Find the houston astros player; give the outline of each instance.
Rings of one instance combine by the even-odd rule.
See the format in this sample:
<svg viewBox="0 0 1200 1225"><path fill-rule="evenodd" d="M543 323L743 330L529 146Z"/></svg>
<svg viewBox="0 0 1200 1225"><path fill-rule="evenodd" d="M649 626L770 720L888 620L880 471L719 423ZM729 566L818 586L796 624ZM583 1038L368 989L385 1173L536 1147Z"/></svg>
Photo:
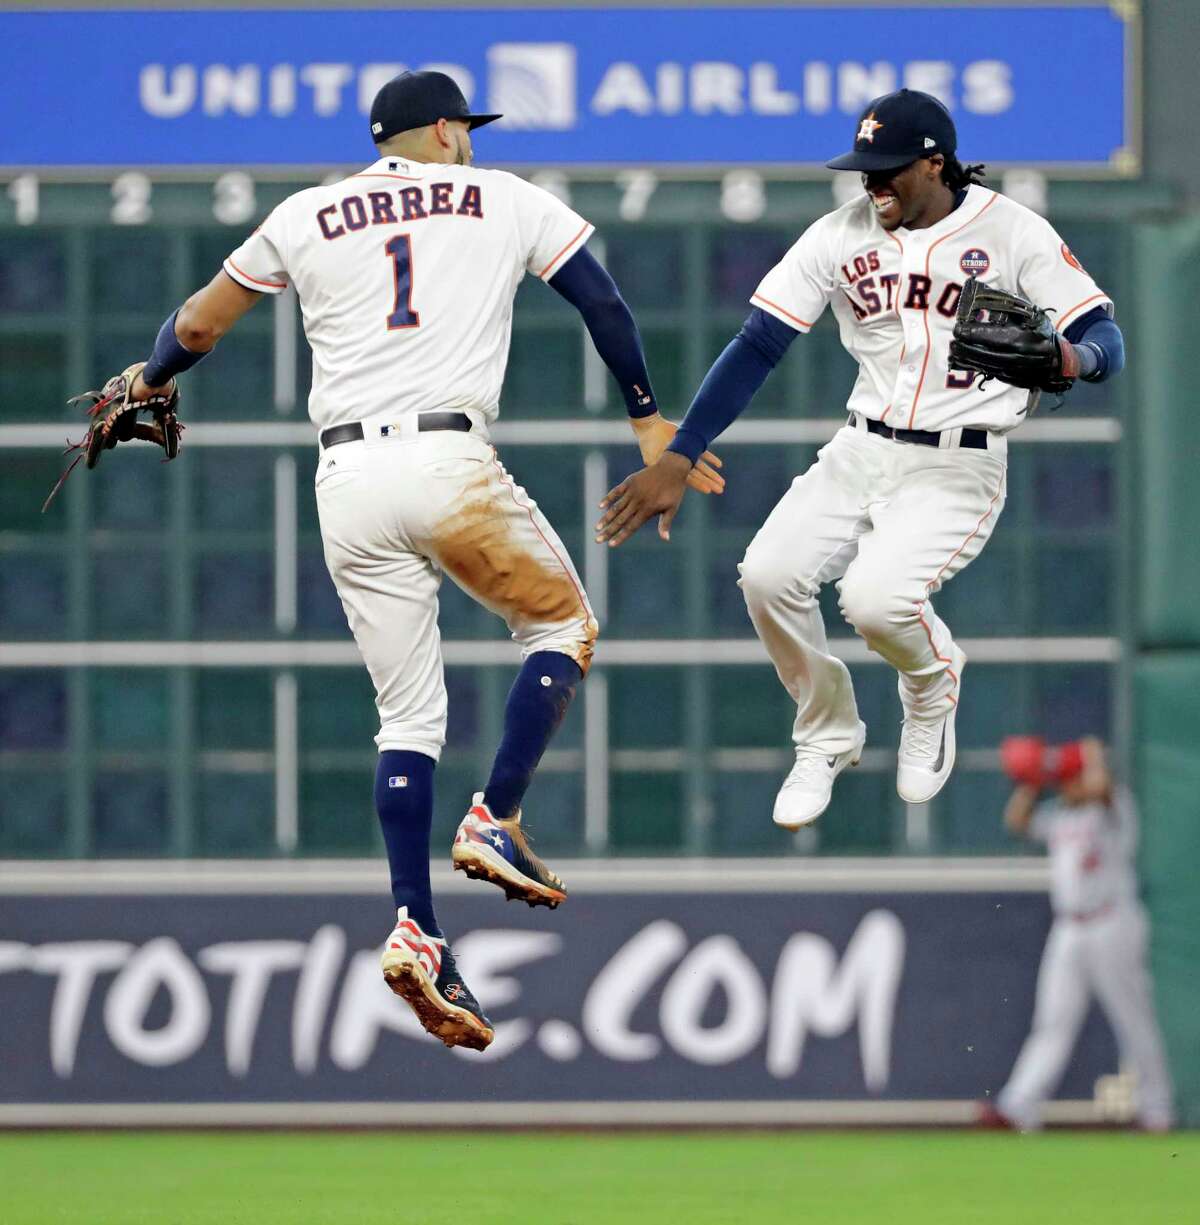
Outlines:
<svg viewBox="0 0 1200 1225"><path fill-rule="evenodd" d="M797 709L793 730L796 760L775 801L773 821L791 830L807 825L826 809L837 774L860 759L865 737L847 667L830 652L817 601L820 585L837 580L842 614L868 645L898 671L903 717L896 784L903 800L919 804L939 793L956 760L954 726L966 656L930 603L931 596L982 552L1004 504L1008 434L1027 414L1029 392L952 367L949 352L960 293L968 276L1025 295L1053 312L1056 373L1098 381L1121 370L1124 346L1109 301L1045 219L979 184L979 168L958 163L956 130L948 111L930 95L905 89L873 100L859 118L853 150L827 164L862 173L864 194L813 223L754 292L750 317L707 374L666 456L614 488L604 500L597 538L618 545L655 513L665 540L695 459L741 413L796 336L809 331L827 307L832 308L843 345L859 364L846 424L786 493L753 540L740 567L740 583L754 625Z"/></svg>
<svg viewBox="0 0 1200 1225"><path fill-rule="evenodd" d="M501 116L472 114L455 81L436 71L394 77L376 96L369 121L379 160L341 182L300 191L285 200L225 262L222 271L164 323L153 354L133 384L134 396L147 399L202 357L261 298L295 286L314 359L309 414L321 433L315 488L326 561L375 689L380 722L375 800L387 848L398 920L382 956L390 988L411 1003L424 1027L448 1044L484 1049L495 1034L460 975L434 913L428 870L434 770L445 739L446 701L437 617L442 573L506 621L525 661L507 699L503 737L486 787L475 796L453 842L453 865L533 905L557 906L567 895L562 881L532 853L520 827L521 802L539 760L590 664L598 627L568 553L540 510L504 469L489 442L508 356L514 295L526 271L547 282L579 309L597 349L620 385L645 462L654 463L676 431L657 411L636 326L612 279L584 247L594 228L552 195L509 174L472 167L472 130ZM724 487L710 455L693 469L691 483L705 493Z"/></svg>
<svg viewBox="0 0 1200 1225"><path fill-rule="evenodd" d="M1155 1013L1147 961L1148 920L1139 901L1134 865L1138 823L1131 795L1113 782L1100 741L1090 738L1049 753L1036 738L1019 737L1004 744L1005 763L1017 785L1005 810L1005 823L1014 834L1045 842L1049 850L1053 922L1039 969L1032 1030L994 1107L984 1107L982 1123L1030 1130L1039 1127L1042 1105L1059 1084L1094 996L1113 1026L1123 1063L1135 1071L1138 1121L1147 1130L1167 1130L1173 1122L1171 1084ZM1059 796L1038 802L1044 787L1057 787Z"/></svg>

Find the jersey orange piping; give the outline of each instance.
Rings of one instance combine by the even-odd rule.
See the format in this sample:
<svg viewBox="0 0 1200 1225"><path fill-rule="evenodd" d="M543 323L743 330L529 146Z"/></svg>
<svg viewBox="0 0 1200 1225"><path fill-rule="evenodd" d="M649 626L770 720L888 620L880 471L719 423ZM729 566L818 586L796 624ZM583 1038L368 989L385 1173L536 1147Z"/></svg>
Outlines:
<svg viewBox="0 0 1200 1225"><path fill-rule="evenodd" d="M227 257L226 262L241 276L257 285L261 285L268 286L275 289L283 290L287 288L287 283L278 283L257 279L238 267L230 257Z"/></svg>
<svg viewBox="0 0 1200 1225"><path fill-rule="evenodd" d="M761 295L757 294L752 295L751 302L756 300L760 301L774 310L778 311L797 324L804 328L810 329L814 324L803 320L789 312L784 308Z"/></svg>
<svg viewBox="0 0 1200 1225"><path fill-rule="evenodd" d="M929 279L932 252L939 245L967 228L981 217L999 197L994 193L986 204L972 217L961 226L945 235L932 244L927 251L924 276ZM931 346L931 338L929 329L927 308L923 313L923 321L926 338L926 348L920 377L914 398L907 428L912 428L929 361Z"/></svg>
<svg viewBox="0 0 1200 1225"><path fill-rule="evenodd" d="M931 630L924 616L924 612L930 592L938 582L944 572L963 551L991 516L996 503L1004 487L1006 469L1002 473L997 489L983 515L973 529L926 586L925 596L918 606L918 619L926 633L931 649L938 660L947 664L947 671L954 682L956 690L959 684L959 677L950 666L951 661L937 652ZM957 705L957 698L949 694L949 699L952 705Z"/></svg>
<svg viewBox="0 0 1200 1225"><path fill-rule="evenodd" d="M595 618L581 586L573 573L570 565L560 554L543 532L534 515L532 507L523 503L517 498L515 482L498 461L493 447L491 462L500 475L500 484L507 487L515 505L526 511L536 532L551 554L562 568L573 588L584 616L585 624L590 628L595 622ZM586 676L590 664L576 660Z"/></svg>
<svg viewBox="0 0 1200 1225"><path fill-rule="evenodd" d="M591 227L591 223L585 222L581 228L571 239L547 264L538 274L539 278L544 278L546 274L561 258Z"/></svg>
<svg viewBox="0 0 1200 1225"><path fill-rule="evenodd" d="M903 329L903 323L900 313L900 272L896 278L894 312ZM885 231L885 235L897 245L903 258L904 249L903 245L897 237L889 231ZM894 403L893 399L885 408L880 419L885 423ZM902 366L906 352L906 340L902 345L898 366Z"/></svg>
<svg viewBox="0 0 1200 1225"><path fill-rule="evenodd" d="M893 402L889 402L882 414L880 420L886 422L887 417L893 406ZM903 343L898 365L902 365L906 354L906 343Z"/></svg>
<svg viewBox="0 0 1200 1225"><path fill-rule="evenodd" d="M1065 321L1083 307L1098 300L1108 300L1108 296L1104 292L1099 292L1082 301L1064 313L1055 323L1056 330L1061 331Z"/></svg>

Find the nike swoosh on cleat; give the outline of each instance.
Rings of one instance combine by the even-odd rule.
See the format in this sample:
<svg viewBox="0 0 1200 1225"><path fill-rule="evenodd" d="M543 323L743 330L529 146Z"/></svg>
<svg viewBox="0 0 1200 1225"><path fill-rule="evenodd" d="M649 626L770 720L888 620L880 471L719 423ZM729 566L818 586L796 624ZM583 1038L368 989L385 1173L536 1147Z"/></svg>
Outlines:
<svg viewBox="0 0 1200 1225"><path fill-rule="evenodd" d="M943 766L945 757L946 732L947 724L945 720L943 723L943 730L939 750L939 754L934 767L934 773L939 773Z"/></svg>
<svg viewBox="0 0 1200 1225"><path fill-rule="evenodd" d="M832 769L836 766L837 760L836 756L826 758L828 767Z"/></svg>

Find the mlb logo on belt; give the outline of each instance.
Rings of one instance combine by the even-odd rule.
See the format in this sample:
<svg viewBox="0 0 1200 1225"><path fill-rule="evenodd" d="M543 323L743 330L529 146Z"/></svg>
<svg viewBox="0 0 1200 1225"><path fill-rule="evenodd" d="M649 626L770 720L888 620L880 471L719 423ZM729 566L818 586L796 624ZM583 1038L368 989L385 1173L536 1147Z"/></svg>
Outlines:
<svg viewBox="0 0 1200 1225"><path fill-rule="evenodd" d="M964 252L960 258L960 267L964 274L979 276L986 272L990 266L990 259L986 251L979 248L973 248Z"/></svg>

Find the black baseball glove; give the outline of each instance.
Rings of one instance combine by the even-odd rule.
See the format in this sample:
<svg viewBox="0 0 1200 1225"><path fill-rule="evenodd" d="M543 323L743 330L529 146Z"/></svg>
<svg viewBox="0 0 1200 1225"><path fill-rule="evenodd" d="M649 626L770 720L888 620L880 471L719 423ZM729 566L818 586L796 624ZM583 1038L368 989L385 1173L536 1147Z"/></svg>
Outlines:
<svg viewBox="0 0 1200 1225"><path fill-rule="evenodd" d="M89 421L88 433L80 442L69 444L65 453L79 452L53 488L42 507L43 513L81 458L90 470L97 465L103 451L111 449L119 443L140 439L162 447L167 462L177 456L184 427L175 413L181 396L173 379L163 391L141 400L131 399L131 393L135 377L146 363L138 362L109 379L101 389L85 392L68 401L69 405L86 404ZM148 413L151 419L145 422L138 419L140 413Z"/></svg>
<svg viewBox="0 0 1200 1225"><path fill-rule="evenodd" d="M949 367L979 373L1019 388L1062 394L1071 388L1080 366L1072 345L1055 329L1046 310L1017 295L980 283L972 274L963 286L957 309L957 316L949 349Z"/></svg>

